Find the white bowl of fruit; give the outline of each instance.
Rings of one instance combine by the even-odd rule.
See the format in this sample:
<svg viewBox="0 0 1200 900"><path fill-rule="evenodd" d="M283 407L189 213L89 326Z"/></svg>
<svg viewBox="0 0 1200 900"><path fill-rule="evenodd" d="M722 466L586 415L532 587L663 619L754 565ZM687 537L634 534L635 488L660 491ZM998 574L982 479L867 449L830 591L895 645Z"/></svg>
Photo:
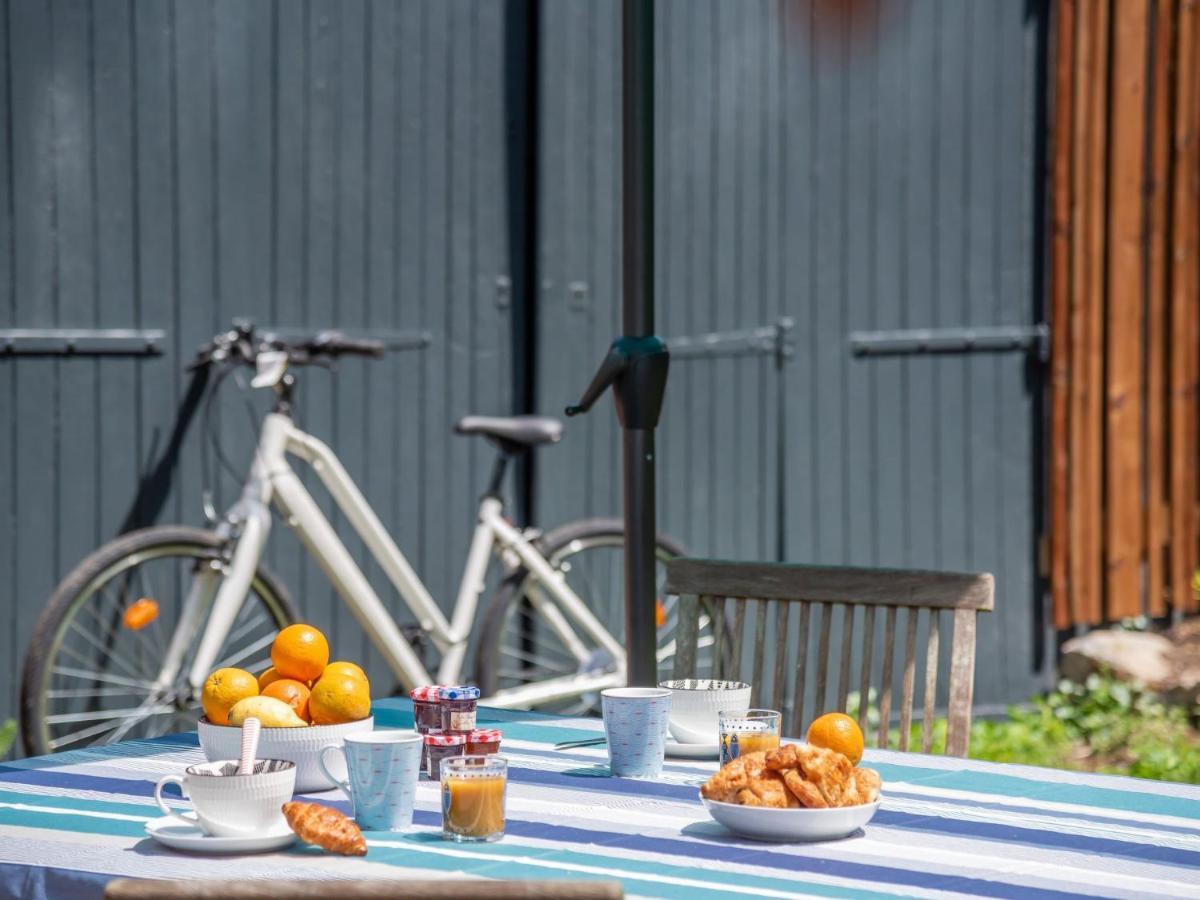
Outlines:
<svg viewBox="0 0 1200 900"><path fill-rule="evenodd" d="M257 676L243 669L225 668L213 672L205 682L201 700L206 715L198 723L199 741L208 761L239 757L242 722L249 717L257 718L262 725L257 757L289 760L296 764L296 792L320 791L335 787L318 763L319 752L328 745L341 745L346 735L373 729L369 682L363 670L354 663L342 661L329 662L329 645L320 630L300 623L281 630L271 649L272 666ZM343 755L330 754L326 757L332 776L345 779Z"/></svg>

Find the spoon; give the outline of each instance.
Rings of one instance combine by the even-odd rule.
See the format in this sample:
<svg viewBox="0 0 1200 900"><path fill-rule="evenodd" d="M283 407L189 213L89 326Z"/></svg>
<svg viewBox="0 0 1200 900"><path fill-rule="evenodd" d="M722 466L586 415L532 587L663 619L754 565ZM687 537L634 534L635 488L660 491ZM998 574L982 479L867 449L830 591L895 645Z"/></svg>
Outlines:
<svg viewBox="0 0 1200 900"><path fill-rule="evenodd" d="M254 766L260 734L261 725L260 720L254 717L250 717L244 720L241 731L241 751L238 771L238 775L248 775L254 773Z"/></svg>

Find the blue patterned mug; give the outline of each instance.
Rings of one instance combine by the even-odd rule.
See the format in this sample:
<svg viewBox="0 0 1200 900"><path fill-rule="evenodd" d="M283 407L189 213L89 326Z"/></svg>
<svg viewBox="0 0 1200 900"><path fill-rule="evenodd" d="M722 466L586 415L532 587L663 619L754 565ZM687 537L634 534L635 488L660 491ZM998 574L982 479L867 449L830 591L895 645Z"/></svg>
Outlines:
<svg viewBox="0 0 1200 900"><path fill-rule="evenodd" d="M664 761L666 736L669 722L672 694L669 689L635 688L609 688L601 692L603 717L612 775L626 777L654 777L661 773Z"/></svg>
<svg viewBox="0 0 1200 900"><path fill-rule="evenodd" d="M420 734L409 730L379 730L354 733L346 736L342 745L331 744L321 749L319 756L320 769L353 801L355 821L365 830L397 831L409 828L412 823L415 791L420 769L422 742ZM326 756L330 751L343 752L350 781L342 781L333 775L326 763Z"/></svg>

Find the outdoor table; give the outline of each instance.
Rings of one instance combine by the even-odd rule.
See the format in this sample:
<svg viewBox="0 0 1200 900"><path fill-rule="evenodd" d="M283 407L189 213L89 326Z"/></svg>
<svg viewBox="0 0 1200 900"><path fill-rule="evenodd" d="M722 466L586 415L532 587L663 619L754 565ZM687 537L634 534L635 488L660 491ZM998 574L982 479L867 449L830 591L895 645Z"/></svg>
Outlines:
<svg viewBox="0 0 1200 900"><path fill-rule="evenodd" d="M696 791L717 763L668 761L661 779L645 781L609 778L604 747L555 752L554 743L596 736L600 721L481 709L480 720L504 729L502 752L510 761L507 835L497 844L458 845L440 839L440 791L435 783L419 784L414 829L405 833L368 832L366 858L339 858L300 844L284 852L236 858L187 855L162 848L144 835L143 823L160 815L151 796L156 779L203 759L194 732L0 764L0 894L24 897L97 897L113 877L265 879L492 877L619 880L629 896L707 897L820 895L837 897L981 895L995 897L1117 896L1121 897L1200 896L1200 787L895 752L868 751L864 764L879 769L884 781L883 807L861 833L840 841L807 845L758 843L732 837L708 817ZM411 727L411 704L405 699L375 703L376 727ZM310 796L349 811L340 791Z"/></svg>

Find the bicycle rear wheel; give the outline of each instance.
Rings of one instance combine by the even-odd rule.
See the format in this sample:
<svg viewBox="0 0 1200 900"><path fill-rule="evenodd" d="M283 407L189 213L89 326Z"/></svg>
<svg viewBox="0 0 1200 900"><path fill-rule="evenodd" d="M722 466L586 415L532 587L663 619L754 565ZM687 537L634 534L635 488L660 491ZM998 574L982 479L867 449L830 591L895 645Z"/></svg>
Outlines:
<svg viewBox="0 0 1200 900"><path fill-rule="evenodd" d="M195 727L199 702L187 682L187 674L208 614L204 607L188 623L180 622L184 601L198 576L212 580L204 594L210 602L224 570L227 541L213 532L179 526L160 526L133 532L108 543L81 562L59 586L37 624L25 661L21 689L22 733L25 750L34 755L133 738L145 738ZM214 667L235 666L257 672L269 665L269 647L278 631L298 618L284 586L261 564ZM176 629L182 627L189 629L182 663L167 687L154 687ZM155 600L158 614L139 628L124 618L131 604L143 597Z"/></svg>
<svg viewBox="0 0 1200 900"><path fill-rule="evenodd" d="M522 569L505 579L487 613L477 653L476 679L484 696L525 684L582 673L595 674L615 671L616 662L609 653L582 633L576 635L590 651L584 660L570 650L528 597L535 586L528 572ZM541 537L538 548L618 642L624 644L624 522L616 519L589 519L563 526ZM656 539L658 616L657 654L660 680L671 678L674 661L678 598L664 595L666 561L685 554L682 544L662 533ZM591 693L538 706L541 710L580 715L599 709L599 694ZM697 674L702 677L711 669L712 611L701 614Z"/></svg>

